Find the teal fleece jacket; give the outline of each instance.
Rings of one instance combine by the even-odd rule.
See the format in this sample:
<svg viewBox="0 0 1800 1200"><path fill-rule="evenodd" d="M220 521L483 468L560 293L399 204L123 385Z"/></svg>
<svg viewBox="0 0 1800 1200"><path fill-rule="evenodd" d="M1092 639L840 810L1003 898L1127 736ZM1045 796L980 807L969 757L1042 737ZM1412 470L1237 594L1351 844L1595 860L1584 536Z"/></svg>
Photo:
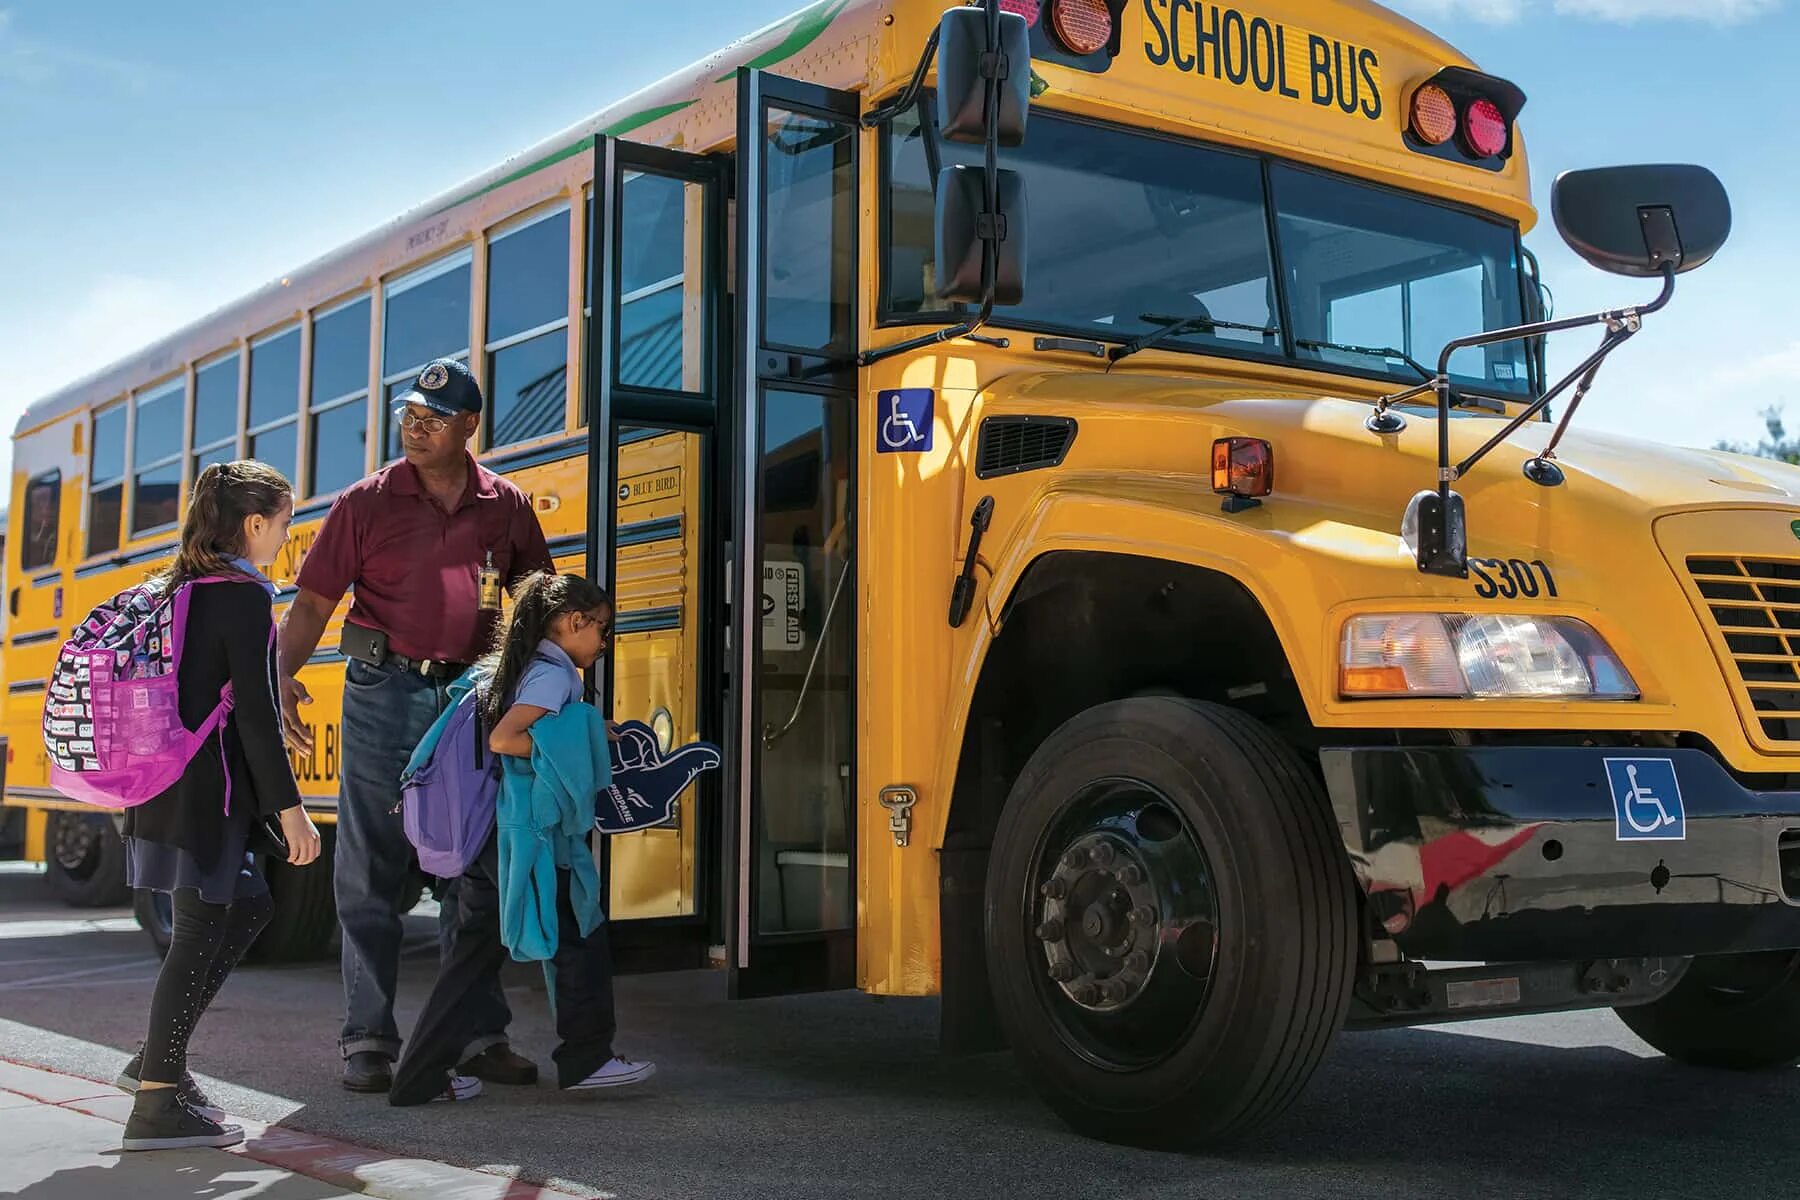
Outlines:
<svg viewBox="0 0 1800 1200"><path fill-rule="evenodd" d="M583 937L604 921L597 871L589 842L594 830L596 796L612 780L606 721L589 703L575 703L538 719L528 730L534 747L530 759L503 755L503 778L497 806L497 827L503 943L517 961L548 961L559 945L556 899L558 867L571 871L570 896Z"/></svg>

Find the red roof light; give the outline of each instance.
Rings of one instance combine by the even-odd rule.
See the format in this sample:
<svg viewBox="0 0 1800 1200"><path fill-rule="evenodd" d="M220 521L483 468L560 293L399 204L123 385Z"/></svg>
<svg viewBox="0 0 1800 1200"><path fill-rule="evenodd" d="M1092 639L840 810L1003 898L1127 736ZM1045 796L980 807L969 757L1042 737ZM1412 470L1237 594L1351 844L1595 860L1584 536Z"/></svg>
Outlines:
<svg viewBox="0 0 1800 1200"><path fill-rule="evenodd" d="M1051 16L1053 28L1059 40L1073 52L1083 56L1097 53L1110 43L1113 33L1112 13L1105 0L1052 0Z"/></svg>
<svg viewBox="0 0 1800 1200"><path fill-rule="evenodd" d="M1476 99L1469 104L1463 115L1463 133L1469 149L1478 157L1486 158L1500 154L1505 147L1508 133L1506 119L1497 105L1492 100Z"/></svg>

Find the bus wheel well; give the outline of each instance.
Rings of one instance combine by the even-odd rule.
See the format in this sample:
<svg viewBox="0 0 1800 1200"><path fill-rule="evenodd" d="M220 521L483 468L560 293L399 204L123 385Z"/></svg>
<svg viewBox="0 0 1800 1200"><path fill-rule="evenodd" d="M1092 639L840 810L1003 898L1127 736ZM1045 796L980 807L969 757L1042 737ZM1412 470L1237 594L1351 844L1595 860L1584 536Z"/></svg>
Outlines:
<svg viewBox="0 0 1800 1200"><path fill-rule="evenodd" d="M994 1049L1000 1044L988 989L982 922L988 849L1011 787L1038 746L1066 721L1094 705L1134 696L1171 695L1228 705L1254 716L1290 742L1310 749L1312 730L1285 654L1262 606L1240 582L1218 571L1162 560L1106 553L1058 552L1037 559L1008 599L1001 630L987 656L970 706L940 862L941 883L942 1043L951 1052Z"/></svg>

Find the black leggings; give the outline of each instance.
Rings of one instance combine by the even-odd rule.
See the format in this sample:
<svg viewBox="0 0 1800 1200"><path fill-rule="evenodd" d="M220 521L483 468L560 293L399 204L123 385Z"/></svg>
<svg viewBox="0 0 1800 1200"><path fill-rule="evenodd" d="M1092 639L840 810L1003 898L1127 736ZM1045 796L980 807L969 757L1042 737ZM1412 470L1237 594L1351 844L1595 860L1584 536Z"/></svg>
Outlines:
<svg viewBox="0 0 1800 1200"><path fill-rule="evenodd" d="M176 1084L185 1073L189 1040L198 1021L234 967L271 918L273 903L267 891L222 905L205 902L194 888L178 888L172 892L172 940L158 975L151 1003L149 1035L145 1043L140 1079L152 1083Z"/></svg>

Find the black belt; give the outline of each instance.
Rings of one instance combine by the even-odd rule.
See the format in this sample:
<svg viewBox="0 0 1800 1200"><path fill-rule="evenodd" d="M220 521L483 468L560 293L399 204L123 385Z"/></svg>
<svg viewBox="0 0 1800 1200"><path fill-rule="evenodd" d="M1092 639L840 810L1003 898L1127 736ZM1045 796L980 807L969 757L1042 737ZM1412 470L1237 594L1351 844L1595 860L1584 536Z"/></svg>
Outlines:
<svg viewBox="0 0 1800 1200"><path fill-rule="evenodd" d="M468 670L470 664L449 662L443 660L415 659L390 651L381 663L371 664L380 667L396 667L407 673L416 673L426 678L437 680L455 679Z"/></svg>

